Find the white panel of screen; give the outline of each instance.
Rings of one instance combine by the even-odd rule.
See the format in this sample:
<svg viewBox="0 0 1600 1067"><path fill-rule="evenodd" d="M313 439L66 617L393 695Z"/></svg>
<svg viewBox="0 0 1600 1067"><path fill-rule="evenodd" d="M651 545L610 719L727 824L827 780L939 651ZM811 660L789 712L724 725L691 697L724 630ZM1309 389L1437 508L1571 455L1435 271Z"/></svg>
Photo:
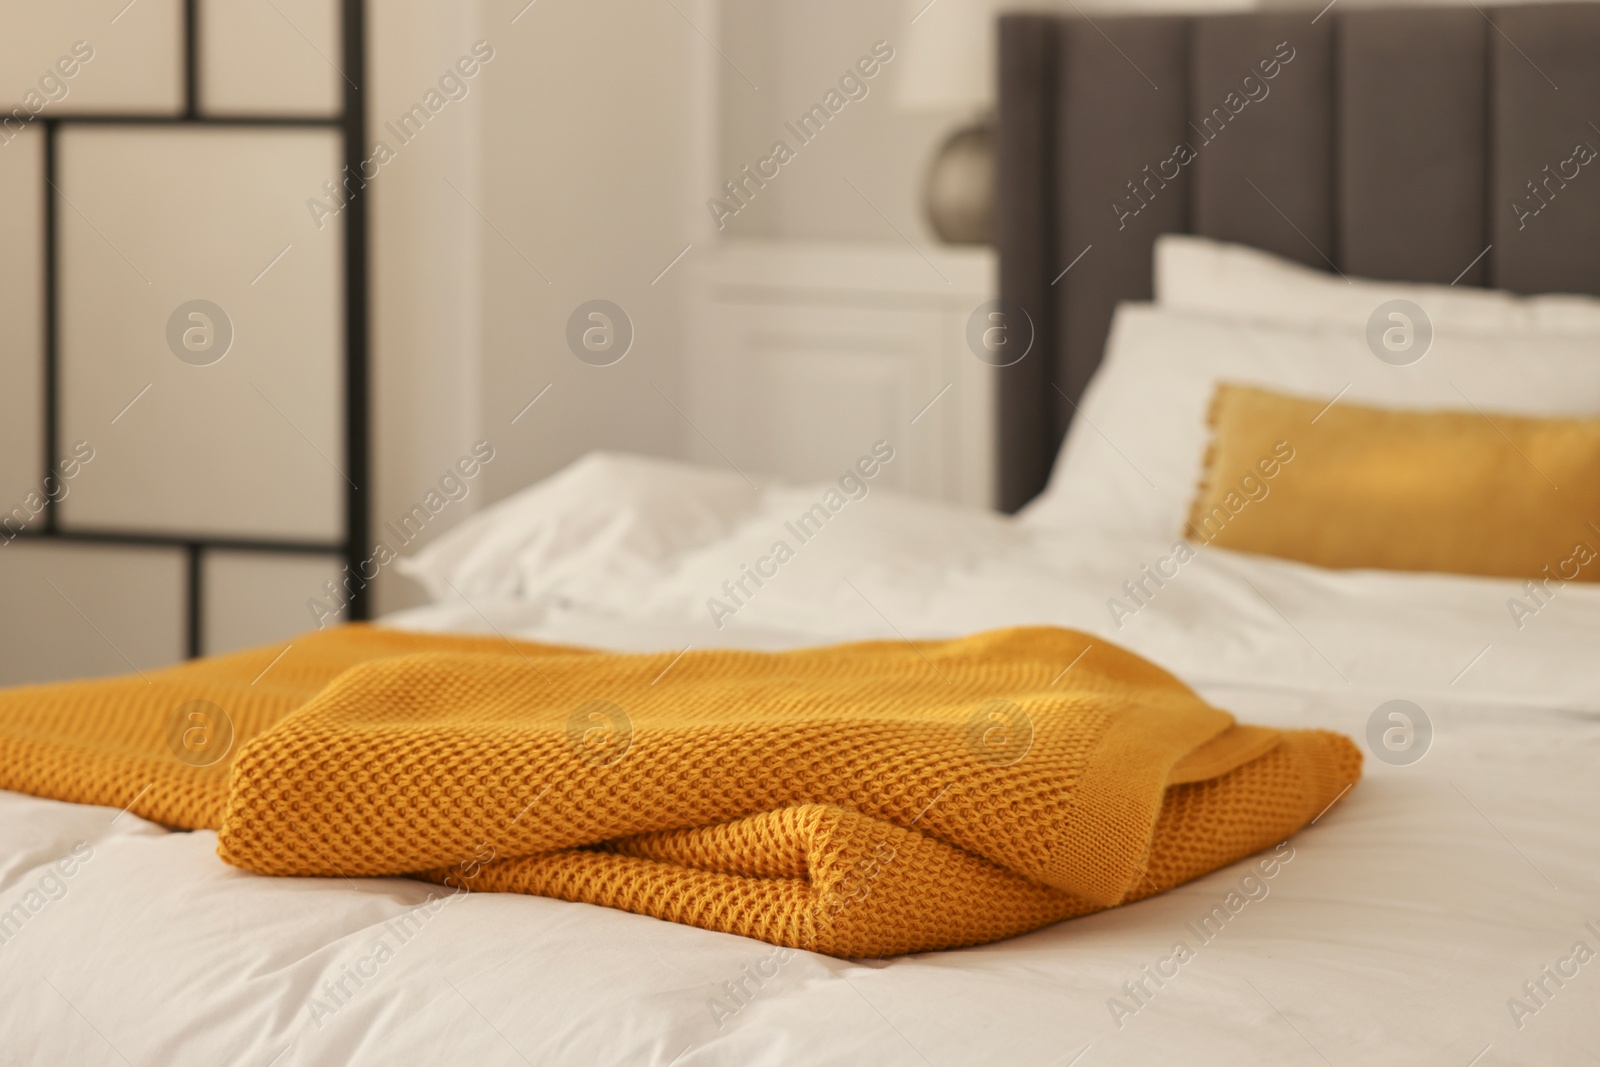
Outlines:
<svg viewBox="0 0 1600 1067"><path fill-rule="evenodd" d="M85 442L97 456L61 508L63 529L339 543L345 493L343 394L344 315L343 228L337 216L312 213L306 205L339 170L341 141L336 129L78 125L61 129L58 151L60 435L63 449Z"/></svg>
<svg viewBox="0 0 1600 1067"><path fill-rule="evenodd" d="M341 68L340 14L338 0L201 0L198 15L200 43L200 112L208 117L256 114L334 116L341 110L346 75Z"/></svg>
<svg viewBox="0 0 1600 1067"><path fill-rule="evenodd" d="M179 549L0 539L0 685L15 685L149 671L179 661L185 654L184 555Z"/></svg>
<svg viewBox="0 0 1600 1067"><path fill-rule="evenodd" d="M10 134L42 117L92 113L177 114L184 106L184 21L182 0L52 0L44 2L6 4L0 47L0 109L7 113L0 126Z"/></svg>

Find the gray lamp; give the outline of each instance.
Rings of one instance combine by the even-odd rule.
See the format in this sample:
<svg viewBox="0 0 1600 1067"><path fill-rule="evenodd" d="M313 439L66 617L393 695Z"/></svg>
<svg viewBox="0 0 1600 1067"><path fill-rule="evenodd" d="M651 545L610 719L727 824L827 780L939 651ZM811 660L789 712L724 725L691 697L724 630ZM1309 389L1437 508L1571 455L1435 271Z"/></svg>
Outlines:
<svg viewBox="0 0 1600 1067"><path fill-rule="evenodd" d="M990 244L993 230L995 125L993 111L995 87L996 20L1003 2L995 0L907 0L907 17L911 20L901 50L896 94L898 103L906 109L965 115L942 140L929 161L923 188L923 206L930 228L949 244Z"/></svg>

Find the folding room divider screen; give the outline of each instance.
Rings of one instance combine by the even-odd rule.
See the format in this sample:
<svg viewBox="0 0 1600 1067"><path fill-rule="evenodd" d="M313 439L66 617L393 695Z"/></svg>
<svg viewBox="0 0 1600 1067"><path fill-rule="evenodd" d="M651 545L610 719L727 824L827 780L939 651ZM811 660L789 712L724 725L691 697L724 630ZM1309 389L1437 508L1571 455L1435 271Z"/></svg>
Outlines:
<svg viewBox="0 0 1600 1067"><path fill-rule="evenodd" d="M148 669L189 656L274 640L316 625L308 602L344 605L346 568L360 567L368 541L366 195L345 174L359 171L365 151L362 0L79 0L17 7L0 42L0 388L0 684ZM339 618L365 617L360 588Z"/></svg>

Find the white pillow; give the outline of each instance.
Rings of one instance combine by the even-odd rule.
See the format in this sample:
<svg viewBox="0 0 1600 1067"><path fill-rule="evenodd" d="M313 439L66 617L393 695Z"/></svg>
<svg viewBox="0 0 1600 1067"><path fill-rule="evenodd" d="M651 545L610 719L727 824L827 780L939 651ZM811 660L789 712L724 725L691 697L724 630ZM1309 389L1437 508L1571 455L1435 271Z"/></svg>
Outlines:
<svg viewBox="0 0 1600 1067"><path fill-rule="evenodd" d="M845 632L869 623L869 633L880 633L875 605L857 590L867 585L898 590L901 611L893 625L910 625L946 584L1020 550L1027 538L1010 518L988 510L905 496L880 488L842 508L818 530L800 524L834 486L823 484L766 490L760 509L727 536L683 555L670 578L646 594L635 592L633 607L640 612L711 624L716 630L762 628L823 634ZM759 584L748 575L755 568L766 576Z"/></svg>
<svg viewBox="0 0 1600 1067"><path fill-rule="evenodd" d="M1560 334L1600 334L1600 298L1569 295L1521 297L1502 291L1468 287L1387 282L1345 277L1305 266L1253 248L1182 234L1165 234L1156 240L1154 256L1154 300L1163 307L1224 317L1296 325L1339 325L1363 327L1378 306L1392 299L1407 299L1423 309L1437 328L1500 333L1534 332Z"/></svg>
<svg viewBox="0 0 1600 1067"><path fill-rule="evenodd" d="M471 600L531 599L546 596L582 601L601 591L636 588L669 572L680 553L719 539L758 506L758 493L736 473L655 458L621 454L591 453L556 474L480 512L397 564L399 570L421 582L436 601L455 600L458 592Z"/></svg>
<svg viewBox="0 0 1600 1067"><path fill-rule="evenodd" d="M1586 416L1600 415L1600 344L1584 336L1479 334L1442 324L1426 356L1409 366L1394 366L1377 358L1367 344L1363 324L1327 326L1317 330L1216 318L1142 304L1122 304L1115 313L1106 359L1088 385L1046 491L1023 513L1028 524L1170 538L1180 537L1200 476L1209 437L1206 418L1218 382L1251 384L1299 396L1407 408Z"/></svg>

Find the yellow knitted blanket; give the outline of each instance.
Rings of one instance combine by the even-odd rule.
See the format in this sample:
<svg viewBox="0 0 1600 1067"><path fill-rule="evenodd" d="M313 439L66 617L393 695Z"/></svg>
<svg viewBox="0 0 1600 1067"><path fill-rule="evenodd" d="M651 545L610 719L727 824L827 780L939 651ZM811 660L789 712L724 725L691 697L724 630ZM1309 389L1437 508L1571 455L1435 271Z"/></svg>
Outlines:
<svg viewBox="0 0 1600 1067"><path fill-rule="evenodd" d="M938 642L872 642L775 654L717 650L624 656L505 640L410 634L356 625L133 677L0 692L0 788L120 808L174 827L218 829L221 858L258 874L334 876L413 875L465 890L522 892L588 902L838 956L871 957L983 943L1149 895L1281 841L1337 799L1360 776L1360 751L1340 734L1242 727L1156 666L1096 638L1055 628L1021 628Z"/></svg>

